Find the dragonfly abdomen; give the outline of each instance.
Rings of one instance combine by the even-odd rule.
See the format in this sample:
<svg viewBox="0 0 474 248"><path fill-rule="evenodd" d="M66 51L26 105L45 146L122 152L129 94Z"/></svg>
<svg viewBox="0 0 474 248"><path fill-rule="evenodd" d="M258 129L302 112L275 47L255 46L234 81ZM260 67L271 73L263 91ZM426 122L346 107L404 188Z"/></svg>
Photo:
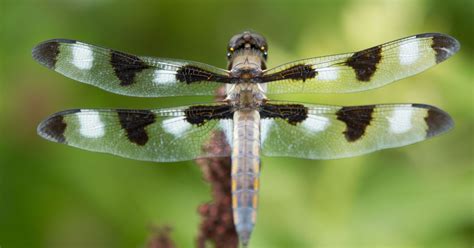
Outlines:
<svg viewBox="0 0 474 248"><path fill-rule="evenodd" d="M234 114L234 139L232 155L232 202L234 218L234 223L240 240L245 247L247 244L251 233L255 224L258 201L259 180L260 172L260 129L259 131L260 116L258 111L236 111Z"/></svg>

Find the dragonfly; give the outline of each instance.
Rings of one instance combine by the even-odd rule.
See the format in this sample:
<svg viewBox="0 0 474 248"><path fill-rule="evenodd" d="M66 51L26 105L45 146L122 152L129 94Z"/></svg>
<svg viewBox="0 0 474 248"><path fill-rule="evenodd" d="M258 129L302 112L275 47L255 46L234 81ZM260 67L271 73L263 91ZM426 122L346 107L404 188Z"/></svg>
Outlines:
<svg viewBox="0 0 474 248"><path fill-rule="evenodd" d="M453 127L453 120L446 112L434 106L412 103L353 106L335 106L271 100L266 95L294 93L347 93L373 89L419 73L449 58L460 49L460 43L449 35L437 33L418 34L355 52L299 60L267 69L268 45L266 39L256 32L246 31L231 37L227 47L227 68L223 69L202 63L184 60L139 56L70 39L53 39L41 43L32 50L33 58L41 64L69 78L118 94L137 97L159 97L205 95L215 95L218 88L226 88L220 95L222 100L211 103L177 107L141 110L125 109L72 109L53 114L40 123L37 129L38 134L48 140L92 151L107 153L138 160L161 162L171 162L216 157L231 157L231 168L232 209L235 227L241 244L247 246L256 221L261 168L261 156L276 156L309 159L331 159L351 157L384 149L409 145L444 133ZM206 151L202 147L217 138L221 134L223 144L231 148L212 152Z"/></svg>

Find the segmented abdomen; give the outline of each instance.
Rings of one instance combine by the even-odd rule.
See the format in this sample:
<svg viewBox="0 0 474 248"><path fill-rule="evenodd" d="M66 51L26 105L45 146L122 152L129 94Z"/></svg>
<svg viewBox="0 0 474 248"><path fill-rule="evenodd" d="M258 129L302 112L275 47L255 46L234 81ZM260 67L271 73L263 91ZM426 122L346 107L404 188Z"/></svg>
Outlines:
<svg viewBox="0 0 474 248"><path fill-rule="evenodd" d="M258 111L236 111L234 114L234 126L232 160L232 201L234 220L235 226L240 239L245 247L248 241L256 220L256 214L258 202L259 179L260 173L260 132L259 128L260 120L260 116Z"/></svg>

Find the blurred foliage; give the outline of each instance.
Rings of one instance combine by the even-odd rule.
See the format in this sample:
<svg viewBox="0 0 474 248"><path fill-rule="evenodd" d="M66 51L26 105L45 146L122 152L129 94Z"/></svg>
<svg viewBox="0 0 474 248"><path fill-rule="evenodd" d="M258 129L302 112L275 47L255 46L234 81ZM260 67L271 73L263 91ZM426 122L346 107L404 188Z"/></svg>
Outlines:
<svg viewBox="0 0 474 248"><path fill-rule="evenodd" d="M72 38L137 54L194 60L225 67L225 51L227 40L234 34L250 28L267 36L270 46L270 66L301 58L352 51L413 34L425 32L443 32L457 37L463 45L460 53L436 68L377 90L355 94L333 95L290 95L277 98L307 102L348 105L375 103L416 102L431 104L442 108L453 116L456 126L450 133L419 144L397 149L387 150L356 158L328 161L316 161L282 158L263 158L261 201L256 229L250 243L255 247L472 247L474 231L473 138L474 127L473 54L474 35L473 30L474 2L470 0L429 0L265 1L201 1L29 0L0 0L1 47L0 52L1 117L0 162L0 247L145 247L152 226L166 224L174 227L172 235L179 247L193 247L199 219L196 210L197 205L210 199L209 189L194 162L161 164L129 160L109 155L88 152L45 141L36 135L36 126L41 119L54 112L70 108L103 108L107 107L148 108L174 106L211 101L212 97L188 97L153 99L133 98L111 94L66 78L39 65L31 59L30 49L41 41L52 38Z"/></svg>

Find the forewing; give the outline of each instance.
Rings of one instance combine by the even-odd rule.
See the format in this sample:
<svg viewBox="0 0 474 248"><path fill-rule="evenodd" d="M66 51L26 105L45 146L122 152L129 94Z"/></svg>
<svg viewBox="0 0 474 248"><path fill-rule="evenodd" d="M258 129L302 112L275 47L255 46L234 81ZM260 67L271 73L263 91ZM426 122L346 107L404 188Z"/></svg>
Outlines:
<svg viewBox="0 0 474 248"><path fill-rule="evenodd" d="M357 52L302 60L289 63L265 71L261 79L263 83L267 82L267 94L292 93L341 93L361 91L380 87L394 81L417 74L447 59L458 51L460 47L459 41L445 34L427 33L404 38Z"/></svg>
<svg viewBox="0 0 474 248"><path fill-rule="evenodd" d="M44 120L38 127L38 134L44 138L52 141L62 143L87 150L107 153L138 160L165 162L189 160L199 158L222 156L227 156L231 153L228 148L214 149L212 154L203 153L202 147L215 137L227 137L222 141L227 145L231 144L232 132L232 119L227 107L216 106L186 107L171 109L145 110L69 110L57 113Z"/></svg>
<svg viewBox="0 0 474 248"><path fill-rule="evenodd" d="M267 156L281 156L311 159L331 159L349 157L360 155L383 149L403 146L418 142L445 132L452 128L453 122L449 115L443 111L433 106L418 104L374 105L346 107L317 105L289 104L294 107L288 108L288 104L274 104L281 107L264 108L261 114L261 131L262 153ZM287 109L282 112L277 109Z"/></svg>
<svg viewBox="0 0 474 248"><path fill-rule="evenodd" d="M53 39L40 44L33 49L33 58L43 65L68 77L87 84L93 85L108 91L119 94L131 96L146 97L180 96L191 95L214 95L216 90L221 84L229 81L228 71L201 63L189 61L157 58L137 56L72 40L60 39Z"/></svg>

